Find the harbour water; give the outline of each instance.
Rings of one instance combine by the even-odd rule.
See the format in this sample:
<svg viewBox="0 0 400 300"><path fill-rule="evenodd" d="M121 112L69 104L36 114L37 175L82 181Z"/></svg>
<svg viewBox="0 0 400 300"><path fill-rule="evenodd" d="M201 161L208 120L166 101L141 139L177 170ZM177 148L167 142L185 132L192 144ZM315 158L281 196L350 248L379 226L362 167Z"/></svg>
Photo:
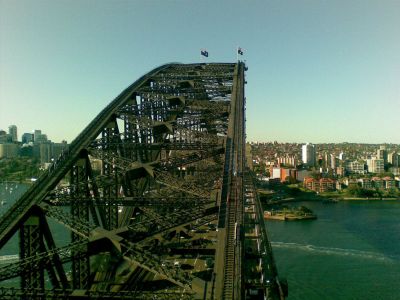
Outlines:
<svg viewBox="0 0 400 300"><path fill-rule="evenodd" d="M1 183L0 184L0 216L26 191L29 187L29 185L25 184L21 184L13 182L3 182Z"/></svg>
<svg viewBox="0 0 400 300"><path fill-rule="evenodd" d="M272 245L280 277L286 277L289 285L289 295L288 300L307 299L400 299L400 201L354 201L350 202L340 202L336 204L325 204L318 202L302 204L313 210L318 216L318 220L285 222L271 220L266 222L267 228Z"/></svg>
<svg viewBox="0 0 400 300"><path fill-rule="evenodd" d="M0 184L0 217L11 207L16 200L20 198L23 193L30 187L26 184L21 184L13 182L4 182ZM11 261L15 261L18 257L17 253L17 249L18 242L17 237L13 237L11 242L0 250L0 264L7 263Z"/></svg>
<svg viewBox="0 0 400 300"><path fill-rule="evenodd" d="M0 217L13 205L15 201L19 199L24 192L31 186L27 184L21 184L10 182L4 182L0 184ZM18 242L18 234L15 234L10 240L0 251L0 267L10 263L16 262L19 258L18 249L19 240ZM66 245L69 241L69 233L63 226L48 218L47 221L51 228L53 236L57 245L62 247ZM14 278L0 283L0 286L19 287L19 278Z"/></svg>
<svg viewBox="0 0 400 300"><path fill-rule="evenodd" d="M12 205L30 186L26 184L22 184L11 182L0 183L0 218ZM18 250L18 237L14 236L0 251L0 266L10 263L15 262L19 259ZM12 279L5 282L0 283L0 288L2 284L4 285L17 286L18 280L16 279Z"/></svg>
<svg viewBox="0 0 400 300"><path fill-rule="evenodd" d="M0 217L13 205L16 200L20 198L23 193L31 186L27 184L21 184L10 182L0 183ZM9 263L7 262L13 261L18 258L18 236L14 235L11 239L0 251L0 264ZM50 226L52 231L53 237L55 239L56 245L61 246L65 246L69 241L69 231L62 225L56 222L49 217L47 220Z"/></svg>
<svg viewBox="0 0 400 300"><path fill-rule="evenodd" d="M266 222L280 276L287 278L289 286L289 295L288 300L311 300L330 299L334 300L359 299L400 299L400 201L353 201L328 204L307 202L303 204L315 212L319 216L317 220L294 221L286 222L270 220ZM4 201L0 208L1 216L12 204L30 186L11 183L1 183L0 188L0 201ZM18 240L15 236L0 252L0 264L9 263L18 259ZM60 224L52 224L56 240L66 243L68 235Z"/></svg>

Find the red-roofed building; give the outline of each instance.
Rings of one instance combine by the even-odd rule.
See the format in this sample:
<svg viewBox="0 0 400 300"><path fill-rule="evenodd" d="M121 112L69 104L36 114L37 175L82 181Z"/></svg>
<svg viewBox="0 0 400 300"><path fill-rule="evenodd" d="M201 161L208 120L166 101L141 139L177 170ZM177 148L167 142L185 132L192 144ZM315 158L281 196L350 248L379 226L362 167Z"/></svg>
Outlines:
<svg viewBox="0 0 400 300"><path fill-rule="evenodd" d="M319 182L320 184L320 192L334 191L335 189L336 184L335 180L328 178L321 178Z"/></svg>
<svg viewBox="0 0 400 300"><path fill-rule="evenodd" d="M316 179L310 177L306 177L305 179L304 177L304 181L303 183L305 188L306 188L310 190L317 191L319 192L319 181Z"/></svg>
<svg viewBox="0 0 400 300"><path fill-rule="evenodd" d="M380 189L378 188L383 189L384 187L384 180L383 182L382 178L378 177L373 177L372 180L374 187Z"/></svg>
<svg viewBox="0 0 400 300"><path fill-rule="evenodd" d="M321 192L334 191L336 188L336 180L335 180L328 178L322 178L319 180L310 177L306 177L304 180L304 187L308 189L312 190L316 192Z"/></svg>
<svg viewBox="0 0 400 300"><path fill-rule="evenodd" d="M389 178L388 176L383 178L384 186L385 189L389 189L397 187L396 186L396 181L390 177Z"/></svg>

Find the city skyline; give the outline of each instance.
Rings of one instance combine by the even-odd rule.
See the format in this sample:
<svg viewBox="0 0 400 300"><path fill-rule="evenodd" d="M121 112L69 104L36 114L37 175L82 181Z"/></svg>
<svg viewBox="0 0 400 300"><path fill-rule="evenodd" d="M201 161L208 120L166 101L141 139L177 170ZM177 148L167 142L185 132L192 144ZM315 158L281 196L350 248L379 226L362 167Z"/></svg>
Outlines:
<svg viewBox="0 0 400 300"><path fill-rule="evenodd" d="M11 135L12 137L12 142L24 142L24 136L28 135L32 135L32 139L34 135L41 135L45 138L46 142L47 140L51 141L51 139L52 138L48 139L47 134L43 133L42 135L42 129L34 129L30 131L21 132L18 128L20 128L18 126L14 124L10 124L7 128L0 128L0 133L3 131L7 135ZM67 140L63 139L62 138L61 142L65 142Z"/></svg>
<svg viewBox="0 0 400 300"><path fill-rule="evenodd" d="M272 143L276 142L282 144L295 144L302 145L309 144L309 141L302 140L294 142L295 141L288 141L270 140L266 140L260 141L257 140L253 141L246 141L249 143L261 143L259 144L268 143ZM399 143L381 142L383 143L360 143L349 141L345 141L341 142L331 142L311 143L316 145L323 144L343 144L347 143L352 144L360 144L381 145L400 145ZM34 135L35 131L42 131L41 129L33 129L33 130L26 132L20 132L18 129L17 137L17 141L19 142L23 142L23 135L27 134L31 134ZM15 126L19 128L17 125L13 124L10 125L6 127L8 128L0 128L1 132L2 130L8 134L9 134L9 126ZM60 142L66 142L70 143L74 140L69 141L64 138L61 137ZM47 136L47 134L43 134L51 141L53 141L53 139L52 138ZM46 130L45 130L42 132L46 132Z"/></svg>
<svg viewBox="0 0 400 300"><path fill-rule="evenodd" d="M39 128L48 134L49 139L59 142L65 138L69 143L87 126L102 109L124 89L143 74L160 65L172 61L187 63L200 61L200 49L205 48L210 53L205 62L236 61L236 50L239 45L245 53L241 57L248 65L246 93L247 97L247 141L311 142L316 143L332 142L381 143L400 143L398 120L400 105L400 89L397 82L400 77L400 2L392 1L320 1L252 1L251 5L243 1L198 2L168 1L97 1L95 6L89 1L70 2L66 1L16 1L0 0L0 129L7 130L9 125L17 125L19 138L24 133Z"/></svg>

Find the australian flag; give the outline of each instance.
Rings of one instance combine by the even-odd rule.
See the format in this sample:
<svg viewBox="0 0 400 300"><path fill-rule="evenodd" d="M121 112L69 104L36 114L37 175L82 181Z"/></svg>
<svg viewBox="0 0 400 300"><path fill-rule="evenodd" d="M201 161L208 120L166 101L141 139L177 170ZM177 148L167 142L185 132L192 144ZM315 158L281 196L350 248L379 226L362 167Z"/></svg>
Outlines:
<svg viewBox="0 0 400 300"><path fill-rule="evenodd" d="M238 53L239 55L243 55L243 51L242 48L239 47L238 49Z"/></svg>
<svg viewBox="0 0 400 300"><path fill-rule="evenodd" d="M201 55L207 57L209 56L209 54L207 50L201 50Z"/></svg>

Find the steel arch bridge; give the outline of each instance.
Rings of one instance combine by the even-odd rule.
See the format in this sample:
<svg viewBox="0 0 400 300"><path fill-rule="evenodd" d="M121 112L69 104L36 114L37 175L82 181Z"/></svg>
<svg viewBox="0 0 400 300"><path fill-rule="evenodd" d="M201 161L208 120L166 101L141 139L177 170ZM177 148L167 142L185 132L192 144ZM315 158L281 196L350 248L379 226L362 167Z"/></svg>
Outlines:
<svg viewBox="0 0 400 300"><path fill-rule="evenodd" d="M207 64L167 64L157 68L143 76L126 89L99 114L54 162L50 167L0 219L0 248L18 240L19 259L7 264L0 265L0 299L261 299L283 299L283 295L263 221L262 209L245 161L245 64L239 62Z"/></svg>

